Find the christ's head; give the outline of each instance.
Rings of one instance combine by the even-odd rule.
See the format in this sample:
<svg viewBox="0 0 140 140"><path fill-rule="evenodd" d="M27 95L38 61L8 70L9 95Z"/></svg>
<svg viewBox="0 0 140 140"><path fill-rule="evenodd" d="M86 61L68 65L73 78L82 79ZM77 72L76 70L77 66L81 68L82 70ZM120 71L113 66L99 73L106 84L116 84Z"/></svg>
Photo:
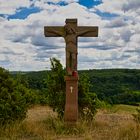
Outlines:
<svg viewBox="0 0 140 140"><path fill-rule="evenodd" d="M67 36L67 34L71 34L69 35L73 34L76 34L76 32L74 28L68 23L64 26L64 28Z"/></svg>

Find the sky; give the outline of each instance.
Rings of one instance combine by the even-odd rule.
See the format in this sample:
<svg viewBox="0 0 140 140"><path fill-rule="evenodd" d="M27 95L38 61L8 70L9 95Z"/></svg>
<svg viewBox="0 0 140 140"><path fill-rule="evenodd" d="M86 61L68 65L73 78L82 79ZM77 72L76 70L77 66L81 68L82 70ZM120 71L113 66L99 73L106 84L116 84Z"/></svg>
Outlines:
<svg viewBox="0 0 140 140"><path fill-rule="evenodd" d="M52 37L44 37L44 26L64 26L66 18L77 18L79 26L99 26L99 37L84 37L78 38L78 69L104 69L119 68L140 69L140 4L140 0L0 0L0 66L11 71L36 71L50 69L50 58L54 57L60 60L65 68L65 43L63 38L59 37L56 38Z"/></svg>

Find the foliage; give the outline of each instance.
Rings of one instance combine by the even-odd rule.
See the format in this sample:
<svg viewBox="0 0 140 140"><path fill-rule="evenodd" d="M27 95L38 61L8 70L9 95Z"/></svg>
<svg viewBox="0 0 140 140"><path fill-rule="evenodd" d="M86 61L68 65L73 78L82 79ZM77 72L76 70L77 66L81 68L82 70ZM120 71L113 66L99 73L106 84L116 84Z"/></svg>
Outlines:
<svg viewBox="0 0 140 140"><path fill-rule="evenodd" d="M98 99L95 93L93 93L89 92L90 82L89 83L89 78L86 74L82 74L80 77L78 89L78 98L79 108L80 114L86 119L87 117L89 121L90 120L93 119L96 112L97 103Z"/></svg>
<svg viewBox="0 0 140 140"><path fill-rule="evenodd" d="M47 89L48 104L52 107L54 111L57 111L60 117L62 117L64 113L65 99L65 85L64 76L66 73L65 68L64 70L60 62L60 61L54 58L52 58L51 60L50 58L51 64L51 71L48 75L48 77L46 81ZM79 109L81 113L82 116L86 116L90 118L94 118L93 117L96 112L96 102L97 98L96 94L92 93L89 92L89 88L90 84L89 83L89 79L86 75L82 75L80 78L78 90L79 91L78 95L79 94L78 100L79 104ZM86 112L85 110L86 108Z"/></svg>
<svg viewBox="0 0 140 140"><path fill-rule="evenodd" d="M27 95L30 95L30 91L25 87L17 81L12 78L8 71L2 68L0 68L0 124L3 124L20 119L23 119L25 117L28 104L29 96Z"/></svg>
<svg viewBox="0 0 140 140"><path fill-rule="evenodd" d="M113 96L115 97L114 98L116 97L116 99L113 100L115 100L122 104L127 104L132 105L139 106L140 98L140 91L128 91L130 90L126 91L128 90L124 91L124 93L118 96Z"/></svg>
<svg viewBox="0 0 140 140"><path fill-rule="evenodd" d="M38 95L40 95L38 92L38 90L30 89L29 86L28 79L25 75L24 79L22 73L18 72L20 73L17 73L14 80L15 80L17 86L18 84L19 86L19 88L24 87L26 90L26 94L25 92L24 96L26 100L27 105L28 103L28 106L31 105L40 103L40 98L42 98Z"/></svg>
<svg viewBox="0 0 140 140"><path fill-rule="evenodd" d="M20 84L21 83L25 86L31 89L38 90L42 91L45 87L46 89L46 84L44 82L45 78L46 80L47 74L50 72L48 71L34 71L24 72L18 71L20 72L16 71L18 72L12 72L10 73L14 76L13 77L17 79L17 76L20 80Z"/></svg>
<svg viewBox="0 0 140 140"><path fill-rule="evenodd" d="M99 99L103 101L108 102L111 104L130 104L137 105L140 101L140 70L130 69L103 69L101 70L84 70L77 72L79 73L79 77L85 73L89 78L90 84L89 88L89 92L93 93L97 93L96 94L98 98ZM35 90L39 90L42 95L45 96L46 92L44 89L46 89L46 84L44 81L51 71L41 71L37 72L22 72L22 79L28 82L28 87Z"/></svg>
<svg viewBox="0 0 140 140"><path fill-rule="evenodd" d="M42 71L38 74L37 72L27 72L25 75L25 72L14 72L14 75L13 76L16 81L21 84L29 90L30 92L26 94L26 97L28 104L32 105L37 104L43 104L41 105L47 104L46 91L45 87L47 86L44 84L44 80L47 76L46 77L47 73L47 72Z"/></svg>
<svg viewBox="0 0 140 140"><path fill-rule="evenodd" d="M52 58L51 60L50 58L51 64L51 72L49 73L47 78L45 82L46 82L47 88L47 92L48 104L52 107L54 111L58 112L59 116L63 116L64 112L65 98L65 83L64 79L65 71L62 66L59 60L58 60L54 58Z"/></svg>
<svg viewBox="0 0 140 140"><path fill-rule="evenodd" d="M140 102L140 79L140 70L130 69L103 69L101 70L86 70L78 72L81 73L79 74L85 73L89 76L90 84L91 84L90 88L90 92L95 92L100 100L103 100L112 104L121 104L119 103L127 104L136 103Z"/></svg>

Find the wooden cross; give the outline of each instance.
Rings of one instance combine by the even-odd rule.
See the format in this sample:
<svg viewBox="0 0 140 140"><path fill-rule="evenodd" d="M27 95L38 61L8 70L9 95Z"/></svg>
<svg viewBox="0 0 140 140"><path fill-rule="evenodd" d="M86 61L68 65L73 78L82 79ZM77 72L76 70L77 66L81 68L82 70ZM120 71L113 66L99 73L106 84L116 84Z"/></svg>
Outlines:
<svg viewBox="0 0 140 140"><path fill-rule="evenodd" d="M46 26L44 27L44 31L45 37L63 37L65 41L66 45L66 67L67 75L65 76L66 84L66 96L65 111L64 118L66 122L76 122L78 118L78 82L77 63L77 53L78 55L77 38L80 37L97 37L98 35L98 27L96 26L77 26L77 19L66 19L66 24L63 26Z"/></svg>

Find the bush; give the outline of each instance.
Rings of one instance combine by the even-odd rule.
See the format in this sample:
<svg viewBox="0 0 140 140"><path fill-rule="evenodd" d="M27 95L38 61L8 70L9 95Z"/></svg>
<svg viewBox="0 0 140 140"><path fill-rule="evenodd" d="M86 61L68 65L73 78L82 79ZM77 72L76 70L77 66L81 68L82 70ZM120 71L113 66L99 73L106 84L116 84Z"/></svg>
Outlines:
<svg viewBox="0 0 140 140"><path fill-rule="evenodd" d="M78 88L78 99L79 107L80 115L86 119L91 120L93 119L97 110L96 111L98 99L95 93L93 93L89 92L90 85L89 78L86 74L82 74L81 76L80 74L80 78Z"/></svg>
<svg viewBox="0 0 140 140"><path fill-rule="evenodd" d="M47 78L45 82L47 86L47 90L46 88L47 93L48 105L52 107L54 111L58 112L58 114L61 118L62 117L64 113L65 99L65 83L64 79L65 71L62 66L59 60L58 60L54 58L52 58L51 60L50 58L51 64L51 72L49 73Z"/></svg>
<svg viewBox="0 0 140 140"><path fill-rule="evenodd" d="M65 89L66 91L64 77L66 73L65 68L64 70L60 62L60 61L54 58L53 58L49 60L51 61L51 70L49 74L48 73L48 77L46 80L47 88L47 92L48 104L52 107L54 111L58 112L59 117L63 117L64 113L65 101ZM82 75L81 77L80 75L79 87L78 85L79 96L78 100L79 104L79 110L81 115L84 116L88 116L88 118L93 118L96 112L96 105L97 97L95 93L91 93L89 92L89 88L90 84L89 83L89 77L88 79L87 75ZM85 115L85 109L88 109L88 113L87 111Z"/></svg>
<svg viewBox="0 0 140 140"><path fill-rule="evenodd" d="M27 95L29 91L22 85L12 78L8 71L2 68L0 68L0 124L2 124L9 123L9 122L25 118L26 114L27 106L28 106L26 97L27 98L28 98Z"/></svg>

